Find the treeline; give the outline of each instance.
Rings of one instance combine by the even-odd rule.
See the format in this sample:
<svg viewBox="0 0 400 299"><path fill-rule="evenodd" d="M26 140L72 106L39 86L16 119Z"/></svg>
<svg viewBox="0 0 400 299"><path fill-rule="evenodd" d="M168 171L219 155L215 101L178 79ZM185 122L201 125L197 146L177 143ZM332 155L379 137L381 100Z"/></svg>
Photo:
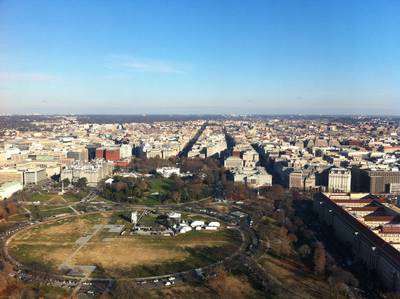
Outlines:
<svg viewBox="0 0 400 299"><path fill-rule="evenodd" d="M62 182L65 188L71 185L78 189L85 190L87 186L87 178L83 177L75 181L72 181L72 182L67 178L63 179L63 181Z"/></svg>
<svg viewBox="0 0 400 299"><path fill-rule="evenodd" d="M179 167L182 173L189 173L193 175L189 178L182 179L176 177L172 177L171 188L163 200L175 202L186 201L199 198L210 195L235 200L244 200L256 197L256 192L243 184L234 183L229 178L229 172L225 170L219 161L213 158L200 159L194 158L185 158L179 159L173 158L166 160L155 158L148 159L143 157L133 159L130 165L130 169L143 173L147 173L156 175L156 169L162 167ZM135 202L134 197L138 197L148 189L144 188L139 188L139 190L135 190L134 183L130 184L127 181L128 186L114 186L113 190L106 191L120 192L121 189L126 190L126 194L130 197L130 201ZM117 201L122 200L126 196L122 194L115 195ZM105 194L109 197L114 196L110 194Z"/></svg>
<svg viewBox="0 0 400 299"><path fill-rule="evenodd" d="M257 196L257 191L241 183L234 183L229 172L223 166L220 161L214 158L199 159L197 158L186 158L178 159L174 157L167 160L156 158L149 158L142 157L140 158L135 158L131 161L129 169L143 173L156 174L156 169L162 167L179 167L182 173L191 173L196 182L194 184L204 184L208 190L208 194L218 197L223 197L230 200L238 201L242 201L250 199L255 199ZM175 190L185 197L186 191L184 187L183 190Z"/></svg>
<svg viewBox="0 0 400 299"><path fill-rule="evenodd" d="M116 176L112 184L104 184L102 188L102 196L110 200L118 202L139 203L142 198L155 196L162 203L175 203L186 202L199 199L210 194L209 188L205 185L201 179L195 177L181 178L173 174L170 178L163 178L157 174L149 178L128 178ZM156 195L151 194L152 189L151 186L153 180L159 179L162 182L164 191Z"/></svg>
<svg viewBox="0 0 400 299"><path fill-rule="evenodd" d="M1 202L0 203L0 220L7 220L9 216L13 215L13 214L17 213L17 206L15 202L11 200L6 200Z"/></svg>
<svg viewBox="0 0 400 299"><path fill-rule="evenodd" d="M125 178L120 176L114 176L112 184L107 184L103 183L100 187L103 197L113 201L120 202L137 203L139 198L143 196L144 192L148 191L148 183L146 179L138 179L129 177Z"/></svg>
<svg viewBox="0 0 400 299"><path fill-rule="evenodd" d="M138 157L134 157L131 161L128 167L128 170L135 171L146 174L155 174L157 168L166 167L176 167L176 160L175 158L165 159L161 159L157 157L155 158Z"/></svg>
<svg viewBox="0 0 400 299"><path fill-rule="evenodd" d="M257 198L257 190L250 188L244 184L240 183L234 183L229 172L221 165L219 161L213 158L209 158L205 159L183 159L181 166L182 170L197 174L204 179L204 183L209 187L211 193L215 196L225 198L229 200L239 201L243 201Z"/></svg>
<svg viewBox="0 0 400 299"><path fill-rule="evenodd" d="M294 199L301 200L300 194L287 191L279 185L274 185L271 189L263 193L263 199L259 201L257 205L253 207L255 213L259 213L261 217L261 221L257 227L257 231L261 239L261 245L264 250L275 256L282 257L291 257L299 260L318 277L328 282L331 287L332 292L339 296L348 296L349 287L357 287L359 283L356 277L351 273L341 268L330 254L326 250L323 242L317 239L315 232L306 225L294 207Z"/></svg>

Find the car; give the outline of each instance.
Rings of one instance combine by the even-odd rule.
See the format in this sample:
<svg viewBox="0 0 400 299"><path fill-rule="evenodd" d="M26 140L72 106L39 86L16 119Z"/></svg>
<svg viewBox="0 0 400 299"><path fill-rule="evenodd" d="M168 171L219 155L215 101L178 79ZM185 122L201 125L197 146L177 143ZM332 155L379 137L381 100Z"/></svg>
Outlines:
<svg viewBox="0 0 400 299"><path fill-rule="evenodd" d="M171 282L169 281L167 281L167 283L166 281L164 285L167 286L171 286Z"/></svg>

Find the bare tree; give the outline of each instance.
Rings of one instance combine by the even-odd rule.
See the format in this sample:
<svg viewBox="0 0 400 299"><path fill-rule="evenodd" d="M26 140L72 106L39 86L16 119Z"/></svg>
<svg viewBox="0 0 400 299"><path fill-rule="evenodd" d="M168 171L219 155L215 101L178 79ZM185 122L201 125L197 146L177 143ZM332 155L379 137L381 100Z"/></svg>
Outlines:
<svg viewBox="0 0 400 299"><path fill-rule="evenodd" d="M323 244L324 243L318 242L317 241L314 253L314 267L315 271L319 274L323 274L325 272L326 262L326 251Z"/></svg>

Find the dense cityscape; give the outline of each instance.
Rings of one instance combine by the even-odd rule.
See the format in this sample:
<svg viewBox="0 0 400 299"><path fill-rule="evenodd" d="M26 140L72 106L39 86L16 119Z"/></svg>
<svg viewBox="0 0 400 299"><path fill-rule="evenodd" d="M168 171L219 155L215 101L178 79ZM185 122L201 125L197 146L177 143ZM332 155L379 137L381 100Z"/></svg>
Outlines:
<svg viewBox="0 0 400 299"><path fill-rule="evenodd" d="M142 118L133 116L131 122L121 123L107 117L100 121L101 116L8 116L1 117L5 124L1 130L0 176L2 259L2 291L14 296L37 295L118 298L122 296L189 297L203 295L211 297L255 298L269 296L280 298L301 298L334 296L346 298L385 297L400 290L400 216L399 212L400 174L400 137L399 119L394 117L199 116L184 120Z"/></svg>
<svg viewBox="0 0 400 299"><path fill-rule="evenodd" d="M199 1L165 0L72 1L68 0L0 0L0 299L385 299L400 299L400 0L345 0L323 1L301 0L203 0Z"/></svg>

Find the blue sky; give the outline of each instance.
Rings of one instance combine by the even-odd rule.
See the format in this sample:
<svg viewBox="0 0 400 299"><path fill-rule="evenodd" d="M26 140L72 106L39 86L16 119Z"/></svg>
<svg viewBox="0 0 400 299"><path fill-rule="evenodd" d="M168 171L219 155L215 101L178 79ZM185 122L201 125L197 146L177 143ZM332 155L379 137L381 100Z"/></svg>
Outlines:
<svg viewBox="0 0 400 299"><path fill-rule="evenodd" d="M290 0L268 1L167 1L118 1L0 0L0 113L148 113L267 113L400 114L400 1L350 1Z"/></svg>

